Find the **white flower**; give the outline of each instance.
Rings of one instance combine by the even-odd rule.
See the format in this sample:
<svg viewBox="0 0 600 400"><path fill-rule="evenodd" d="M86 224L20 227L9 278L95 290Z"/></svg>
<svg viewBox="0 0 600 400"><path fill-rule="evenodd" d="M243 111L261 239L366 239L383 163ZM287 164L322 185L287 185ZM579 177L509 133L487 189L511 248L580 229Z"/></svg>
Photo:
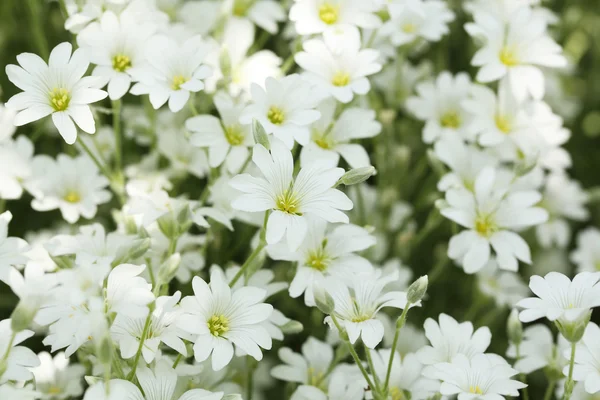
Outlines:
<svg viewBox="0 0 600 400"><path fill-rule="evenodd" d="M440 393L445 396L458 395L458 400L473 400L477 399L486 400L504 399L504 396L519 396L518 390L527 386L526 384L510 379L519 372L514 369L501 357L494 354L478 354L470 360L464 354L457 354L450 363L442 363L435 366L437 378L442 381Z"/></svg>
<svg viewBox="0 0 600 400"><path fill-rule="evenodd" d="M24 265L28 259L24 254L27 249L27 242L21 238L11 237L8 236L8 226L12 218L11 212L6 211L0 215L0 280L5 282L8 277L12 266L17 266Z"/></svg>
<svg viewBox="0 0 600 400"><path fill-rule="evenodd" d="M0 145L1 145L8 141L16 131L16 128L14 124L14 119L17 113L16 111L11 109L7 108L4 104L0 103Z"/></svg>
<svg viewBox="0 0 600 400"><path fill-rule="evenodd" d="M330 377L325 375L334 358L334 351L330 345L313 337L309 337L304 343L301 348L302 354L295 353L289 348L285 347L281 348L278 352L279 357L284 364L275 366L271 371L271 375L276 378L284 381L310 385L326 390Z"/></svg>
<svg viewBox="0 0 600 400"><path fill-rule="evenodd" d="M155 307L151 314L150 323L142 349L142 355L146 363L150 363L154 360L159 349L160 344L163 343L185 356L187 354L184 342L180 338L185 335L176 325L179 317L182 313L181 309L176 303L181 299L181 292L177 292L172 296L163 296L156 298ZM138 350L145 325L146 315L141 315L132 317L119 313L115 319L111 329L111 335L115 341L119 343L122 359L129 359L133 357Z"/></svg>
<svg viewBox="0 0 600 400"><path fill-rule="evenodd" d="M454 13L450 11L446 2L435 0L431 1L391 2L389 5L390 20L385 23L381 29L380 35L389 36L391 41L394 46L400 46L414 42L417 38L422 38L430 42L438 42L444 35L449 33L448 23L454 20Z"/></svg>
<svg viewBox="0 0 600 400"><path fill-rule="evenodd" d="M354 344L360 337L367 347L374 348L382 341L384 334L384 327L380 320L376 319L377 314L383 307L392 307L402 309L407 306L406 293L404 292L386 290L386 286L398 278L397 273L384 276L377 272L355 274L349 287L342 282L331 277L325 279L323 287L331 296L335 303L333 314L339 322L342 328L346 329L350 342ZM337 328L334 324L333 316L329 316L324 320L333 328ZM420 306L420 302L409 306Z"/></svg>
<svg viewBox="0 0 600 400"><path fill-rule="evenodd" d="M491 82L502 78L506 76L512 92L520 100L529 95L536 99L541 99L544 94L544 76L538 66L551 67L562 67L566 65L566 60L562 54L562 48L547 34L547 21L539 15L532 12L529 7L520 7L506 23L497 15L481 12L474 15L475 23L466 24L466 28L470 35L484 39L484 46L473 57L472 64L481 67L477 75L477 80L481 82Z"/></svg>
<svg viewBox="0 0 600 400"><path fill-rule="evenodd" d="M34 263L28 263L25 268L23 275L15 269L11 269L6 283L9 285L14 294L18 296L19 300L18 311L28 313L33 318L40 308L50 297L50 293L58 284L56 274L50 274L46 273L41 265Z"/></svg>
<svg viewBox="0 0 600 400"><path fill-rule="evenodd" d="M366 384L363 377L358 373L357 375L352 367L345 368L345 365L340 365L331 374L328 386L322 385L318 387L309 385L300 385L296 391L292 395L290 400L362 400L365 395Z"/></svg>
<svg viewBox="0 0 600 400"><path fill-rule="evenodd" d="M28 348L23 346L18 345L35 334L33 331L25 330L18 332L13 332L11 328L11 320L8 319L0 321L0 364L3 368L0 371L0 385L9 381L28 381L34 377L29 369L41 365L35 353Z"/></svg>
<svg viewBox="0 0 600 400"><path fill-rule="evenodd" d="M555 371L561 371L564 366L568 364L568 360L563 357L563 351L570 348L569 343L559 333L557 345L555 344L553 335L551 331L547 326L540 324L536 324L525 328L524 333L523 340L519 346L519 357L517 360L517 352L514 344L511 343L507 351L507 356L516 359L514 368L525 374L529 374L539 369L548 367Z"/></svg>
<svg viewBox="0 0 600 400"><path fill-rule="evenodd" d="M180 44L175 40L165 36L154 36L148 41L146 49L146 57L148 65L130 71L132 77L140 82L132 86L131 93L138 95L147 94L153 107L157 110L168 101L169 109L173 112L181 111L190 98L191 93L200 92L204 87L203 79L211 75L211 69L202 63L208 51L208 47L199 36L192 37Z"/></svg>
<svg viewBox="0 0 600 400"><path fill-rule="evenodd" d="M24 183L31 177L32 171L31 165L34 152L34 148L32 143L26 136L20 136L14 140L8 139L4 141L0 140L0 199L20 199L23 193Z"/></svg>
<svg viewBox="0 0 600 400"><path fill-rule="evenodd" d="M259 27L272 34L276 34L278 30L278 23L286 20L286 16L282 4L274 0L226 0L222 6L223 10L224 9L234 17L248 19Z"/></svg>
<svg viewBox="0 0 600 400"><path fill-rule="evenodd" d="M302 145L306 145L309 141L310 137L309 125L318 120L321 114L315 109L320 97L314 93L314 88L297 74L292 74L278 80L268 77L265 82L265 90L256 84L251 84L252 103L243 110L240 116L240 123L248 125L255 119L260 122L268 134L272 134L287 145L291 150L295 141Z"/></svg>
<svg viewBox="0 0 600 400"><path fill-rule="evenodd" d="M0 397L13 400L33 400L41 398L41 394L33 389L32 385L27 385L22 388L20 384L16 384L7 383L0 385Z"/></svg>
<svg viewBox="0 0 600 400"><path fill-rule="evenodd" d="M591 321L587 326L581 341L577 346L575 358L575 364L573 370L573 379L576 381L583 381L586 392L592 394L600 392L600 360L597 358L600 353L600 327ZM569 366L565 366L563 370L564 374L568 376ZM568 354L569 350L565 348L565 353Z"/></svg>
<svg viewBox="0 0 600 400"><path fill-rule="evenodd" d="M218 92L214 97L213 101L220 115L220 119L211 115L198 115L186 120L186 128L192 132L190 143L196 147L208 148L208 162L211 168L219 167L224 162L228 171L232 173L238 173L248 158L250 153L248 147L252 146L254 142L251 132L251 126L240 124L240 116L245 105L236 103L233 98L223 92Z"/></svg>
<svg viewBox="0 0 600 400"><path fill-rule="evenodd" d="M89 388L85 393L84 400L121 400L125 399L130 400L222 400L224 395L223 392L214 393L201 389L196 389L188 390L179 397L175 397L177 380L177 374L167 362L158 362L153 371L145 366L139 366L135 374L144 393L144 395L137 386L127 380L115 379L109 381L109 390L106 389L102 381L97 383Z"/></svg>
<svg viewBox="0 0 600 400"><path fill-rule="evenodd" d="M438 76L435 82L426 82L418 84L416 88L418 96L407 99L406 107L420 119L426 122L423 132L423 142L431 143L441 138L458 136L463 139L471 139L468 130L470 116L460 104L469 97L472 84L469 77L466 73L460 73L454 76L445 71Z"/></svg>
<svg viewBox="0 0 600 400"><path fill-rule="evenodd" d="M368 153L361 144L350 142L356 139L372 138L381 132L381 125L376 119L375 111L361 108L346 108L336 120L335 116L336 102L331 98L319 104L318 110L321 114L321 118L311 125L311 140L303 146L301 154L301 165L304 166L318 160L328 160L332 166L338 166L340 156L353 168L365 167L371 165Z"/></svg>
<svg viewBox="0 0 600 400"><path fill-rule="evenodd" d="M588 193L584 191L579 182L572 180L565 174L557 173L553 173L546 177L546 179L541 206L547 210L549 214L549 221L537 227L536 232L538 240L543 247L550 247L554 243L561 247L565 247L569 244L571 237L571 230L567 219L578 221L585 221L589 216L588 210L584 207L589 199Z"/></svg>
<svg viewBox="0 0 600 400"><path fill-rule="evenodd" d="M600 285L596 283L600 280L600 273L583 272L576 275L572 281L566 276L557 272L550 272L545 277L531 276L529 286L531 290L537 297L532 297L521 300L516 306L523 308L520 314L521 321L530 322L545 317L552 321L574 322L585 316L591 309L600 305Z"/></svg>
<svg viewBox="0 0 600 400"><path fill-rule="evenodd" d="M5 106L19 111L14 120L15 126L21 126L40 119L52 114L52 120L61 135L68 144L73 144L77 137L77 130L75 124L84 131L91 134L95 133L95 122L89 104L102 100L106 97L107 93L99 89L103 82L98 77L83 77L88 68L89 64L83 50L79 49L72 53L72 45L66 42L60 44L53 49L47 65L37 54L23 53L16 57L20 66L10 64L6 68L6 72L11 82L24 91L12 97Z"/></svg>
<svg viewBox="0 0 600 400"><path fill-rule="evenodd" d="M144 316L149 312L147 305L154 300L154 296L151 290L152 286L144 278L139 276L145 269L145 265L122 264L112 269L108 277L106 289L106 308L107 312L114 312L118 315L122 314L132 318Z"/></svg>
<svg viewBox="0 0 600 400"><path fill-rule="evenodd" d="M467 359L471 359L477 355L484 353L490 344L492 335L488 327L482 327L474 331L473 324L468 321L460 323L450 316L445 314L439 314L439 323L429 317L424 324L425 334L431 345L424 347L416 352L420 362L427 366L434 366L446 362L451 362L454 357L458 354L464 355ZM424 375L428 377L434 377L433 371L432 367L425 368Z"/></svg>
<svg viewBox="0 0 600 400"><path fill-rule="evenodd" d="M184 131L179 128L175 129L171 128L158 131L158 147L160 153L169 159L175 178L186 175L188 172L199 178L204 178L210 171L209 161L206 155L206 151L190 146L190 141Z"/></svg>
<svg viewBox="0 0 600 400"><path fill-rule="evenodd" d="M499 185L496 170L489 167L482 170L475 180L473 193L465 189L451 189L445 194L448 205L441 210L442 215L469 229L452 237L449 244L448 255L453 259L461 263L466 273L473 273L479 271L490 260L491 244L496 254L496 259L500 268L512 271L518 271L518 259L527 263L531 262L530 250L527 244L518 234L513 231L541 223L546 221L548 217L546 210L533 206L541 200L541 195L535 191L520 191L508 194L504 183Z"/></svg>
<svg viewBox="0 0 600 400"><path fill-rule="evenodd" d="M54 399L65 399L73 397L79 397L83 392L82 379L85 373L85 368L81 365L77 364L69 365L69 360L63 352L59 352L53 358L48 352L42 352L37 355L40 361L39 366L31 370L34 376L36 385L36 389L46 397Z"/></svg>
<svg viewBox="0 0 600 400"><path fill-rule="evenodd" d="M289 19L295 23L296 32L300 35L308 35L321 33L337 29L341 26L349 25L369 29L378 28L381 24L380 18L375 14L378 8L374 1L370 0L295 0L290 10Z"/></svg>
<svg viewBox="0 0 600 400"><path fill-rule="evenodd" d="M106 189L109 183L107 178L100 174L98 169L91 159L83 155L76 158L72 158L64 154L59 154L56 160L44 155L36 156L33 161L33 176L27 184L27 188L34 198L31 204L32 208L37 211L48 211L59 209L64 219L70 223L75 223L82 217L90 219L96 215L98 205L108 202L112 194Z"/></svg>
<svg viewBox="0 0 600 400"><path fill-rule="evenodd" d="M141 67L145 62L144 47L156 29L155 24L142 21L127 12L117 15L110 11L105 11L99 21L91 23L78 34L77 41L80 47L85 50L92 63L97 64L92 74L103 78L108 82L107 92L111 100L121 99L128 91L132 80L128 70Z"/></svg>
<svg viewBox="0 0 600 400"><path fill-rule="evenodd" d="M238 175L231 180L230 184L245 194L232 201L232 207L242 211L255 212L271 210L266 229L266 240L268 244L279 243L285 233L290 250L294 251L300 246L307 232L306 216L311 214L327 221L348 223L349 219L341 210L348 210L352 208L352 203L346 195L333 187L345 171L340 168L329 168L319 163L315 163L310 166L301 168L296 178L293 177L294 163L291 153L283 143L274 138L271 142L271 152L259 144L254 146L253 161L261 171L265 178L257 178L247 174Z"/></svg>
<svg viewBox="0 0 600 400"><path fill-rule="evenodd" d="M272 306L262 302L266 294L265 290L248 286L232 291L225 280L223 275L218 269L214 269L211 274L210 285L198 276L194 277L192 284L195 296L189 296L183 299L181 303L184 313L180 318L179 323L180 328L196 336L194 343L194 353L197 361L203 361L212 355L212 369L217 371L225 367L231 360L234 354L234 344L242 349L247 354L260 361L262 357L261 347L265 349L270 349L272 344L270 335L261 324L269 318L273 310Z"/></svg>
<svg viewBox="0 0 600 400"><path fill-rule="evenodd" d="M373 269L369 261L353 253L364 250L374 245L376 240L364 229L355 225L341 225L327 231L327 221L309 217L307 234L300 247L294 252L290 251L286 243L281 243L267 247L267 251L270 257L276 260L294 261L298 263L296 273L290 285L289 292L293 299L305 294L305 303L309 306L315 306L313 289L315 285L323 281L326 276L333 276L348 283L354 274L362 272L368 272Z"/></svg>
<svg viewBox="0 0 600 400"><path fill-rule="evenodd" d="M590 227L578 234L577 241L577 248L571 254L571 261L576 264L579 273L585 271L591 272L600 271L600 232L597 228Z"/></svg>
<svg viewBox="0 0 600 400"><path fill-rule="evenodd" d="M311 39L304 42L303 47L304 51L295 54L295 62L306 71L304 74L306 78L313 82L320 88L341 102L348 103L354 98L354 94L363 95L369 92L371 86L367 77L380 71L382 66L377 61L379 57L379 51L371 49L361 49L360 34L357 30L348 29L341 38L334 34L325 34L322 39ZM341 40L343 45L338 44Z"/></svg>
<svg viewBox="0 0 600 400"><path fill-rule="evenodd" d="M496 261L490 261L483 269L478 272L477 277L478 288L484 294L493 298L498 307L513 307L520 300L526 296L528 292L528 288L519 275L511 271L505 271L499 270Z"/></svg>
<svg viewBox="0 0 600 400"><path fill-rule="evenodd" d="M427 378L422 375L423 366L419 361L417 356L414 353L406 354L403 358L399 353L395 352L392 359L392 364L388 388L391 399L404 398L408 393L411 399L418 400L428 399L438 391L439 387L439 381ZM385 382L388 365L390 359L391 349L382 349L372 354L375 373L379 378L380 382Z"/></svg>

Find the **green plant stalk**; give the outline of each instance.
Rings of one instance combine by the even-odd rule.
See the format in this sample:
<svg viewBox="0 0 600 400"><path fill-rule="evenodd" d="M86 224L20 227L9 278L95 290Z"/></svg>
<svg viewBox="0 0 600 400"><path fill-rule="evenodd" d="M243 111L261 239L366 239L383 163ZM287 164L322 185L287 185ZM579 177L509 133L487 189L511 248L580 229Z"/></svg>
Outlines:
<svg viewBox="0 0 600 400"><path fill-rule="evenodd" d="M516 358L515 362L519 360L521 358L520 349L520 345L515 345L516 349ZM523 397L524 400L529 400L528 388L526 387L522 389ZM519 376L522 382L526 384L526 375L522 373Z"/></svg>
<svg viewBox="0 0 600 400"><path fill-rule="evenodd" d="M567 379L565 383L565 391L563 396L563 400L569 400L571 397L573 389L573 372L575 360L576 348L577 343L573 342L575 343L571 343L571 350L569 366L569 371Z"/></svg>
<svg viewBox="0 0 600 400"><path fill-rule="evenodd" d="M263 225L261 231L259 243L255 250L251 254L246 260L229 284L230 287L233 287L242 276L247 268L266 246L266 227L270 213L271 212L267 211L264 218Z"/></svg>
<svg viewBox="0 0 600 400"><path fill-rule="evenodd" d="M556 380L550 380L549 383L544 395L544 400L550 400L552 397L553 392L556 384Z"/></svg>
<svg viewBox="0 0 600 400"><path fill-rule="evenodd" d="M375 370L371 354L370 355L370 350L363 342L364 350L368 365L372 375L374 379L375 386L374 391L379 393L380 392L384 390L385 389L381 387L381 383L378 375Z"/></svg>
<svg viewBox="0 0 600 400"><path fill-rule="evenodd" d="M383 388L387 396L388 387L391 374L393 359L397 346L400 332L406 321L408 311L410 307L410 303L407 303L396 325L396 329L391 349L390 356L388 363L386 375Z"/></svg>
<svg viewBox="0 0 600 400"><path fill-rule="evenodd" d="M120 172L122 167L122 153L123 155L122 146L121 119L121 113L122 103L120 99L112 101L113 117L113 127L115 142L115 170Z"/></svg>

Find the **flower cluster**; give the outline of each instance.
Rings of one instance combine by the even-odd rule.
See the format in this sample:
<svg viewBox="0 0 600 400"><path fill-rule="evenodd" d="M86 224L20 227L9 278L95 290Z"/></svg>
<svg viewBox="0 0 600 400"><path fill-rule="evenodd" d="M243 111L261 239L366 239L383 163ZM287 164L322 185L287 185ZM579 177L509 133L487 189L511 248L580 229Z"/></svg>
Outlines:
<svg viewBox="0 0 600 400"><path fill-rule="evenodd" d="M5 67L7 100L0 104L0 399L21 400L255 400L275 398L297 400L499 400L507 397L581 399L600 393L600 329L591 314L600 304L600 230L584 224L593 217L598 194L570 176L574 157L566 150L572 119L556 99L567 95L553 86L577 61L559 43L561 19L534 0L286 0L63 0L43 3L27 0L34 42L40 55L23 51ZM456 68L457 46L475 74ZM526 375L543 369L546 387ZM507 336L509 344L505 355L493 353ZM577 274L570 278L568 250ZM521 326L544 317L549 323Z"/></svg>

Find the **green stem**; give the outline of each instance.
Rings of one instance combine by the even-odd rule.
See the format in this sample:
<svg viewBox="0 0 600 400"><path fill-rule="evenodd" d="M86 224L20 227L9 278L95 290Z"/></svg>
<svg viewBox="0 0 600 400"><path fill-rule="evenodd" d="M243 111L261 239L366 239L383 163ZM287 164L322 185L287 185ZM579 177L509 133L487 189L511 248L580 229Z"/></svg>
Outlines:
<svg viewBox="0 0 600 400"><path fill-rule="evenodd" d="M375 370L371 354L370 355L370 350L363 342L364 350L367 361L371 374L374 378L375 388L373 389L375 392L379 392L382 390L381 385L381 383L378 375Z"/></svg>
<svg viewBox="0 0 600 400"><path fill-rule="evenodd" d="M247 369L246 396L246 400L251 400L253 395L253 384L254 364L251 359L247 355L246 365Z"/></svg>
<svg viewBox="0 0 600 400"><path fill-rule="evenodd" d="M105 165L102 164L99 159L95 156L91 150L87 145L83 139L80 139L78 142L81 147L84 151L92 160L98 168L111 182L113 181L113 177L112 175Z"/></svg>
<svg viewBox="0 0 600 400"><path fill-rule="evenodd" d="M556 380L550 380L544 396L544 400L550 400L552 397L553 392L556 384Z"/></svg>
<svg viewBox="0 0 600 400"><path fill-rule="evenodd" d="M115 171L121 171L122 165L122 146L121 123L121 113L122 103L120 99L112 101L113 117L113 126L115 142Z"/></svg>
<svg viewBox="0 0 600 400"><path fill-rule="evenodd" d="M270 213L268 210L265 214L262 228L261 229L260 240L258 245L256 248L246 260L237 273L230 282L228 286L233 287L242 276L247 268L266 246L266 227L268 219Z"/></svg>
<svg viewBox="0 0 600 400"><path fill-rule="evenodd" d="M7 360L11 350L17 334L17 332L12 332L12 334L9 340L9 342L7 347L5 353L0 361L4 361Z"/></svg>
<svg viewBox="0 0 600 400"><path fill-rule="evenodd" d="M516 349L516 357L515 362L521 359L520 348L520 344L516 344L518 345L515 345ZM528 388L526 387L522 389L523 397L524 400L529 400ZM519 376L522 382L526 384L526 375L524 374L520 374Z"/></svg>
<svg viewBox="0 0 600 400"><path fill-rule="evenodd" d="M405 323L408 311L410 307L410 303L407 303L401 315L396 324L396 328L389 358L388 363L386 375L383 388L386 392L388 389L391 373L394 355L396 351L397 346L400 332Z"/></svg>
<svg viewBox="0 0 600 400"><path fill-rule="evenodd" d="M569 371L567 379L565 383L564 390L563 400L569 400L571 397L574 383L573 378L573 373L575 360L576 348L577 343L573 342L571 345L571 350L569 366Z"/></svg>
<svg viewBox="0 0 600 400"><path fill-rule="evenodd" d="M178 355L174 363L173 364L172 368L175 369L177 367L181 360L183 356L181 355L183 354L178 354Z"/></svg>
<svg viewBox="0 0 600 400"><path fill-rule="evenodd" d="M291 69L294 64L295 61L294 56L295 58L295 53L292 53L284 62L282 65L281 70L282 74L284 75Z"/></svg>
<svg viewBox="0 0 600 400"><path fill-rule="evenodd" d="M127 380L131 381L135 376L136 371L143 348L144 343L145 341L150 327L152 315L152 310L148 310L148 315L145 322L139 346L135 356L133 366L131 371L127 377Z"/></svg>

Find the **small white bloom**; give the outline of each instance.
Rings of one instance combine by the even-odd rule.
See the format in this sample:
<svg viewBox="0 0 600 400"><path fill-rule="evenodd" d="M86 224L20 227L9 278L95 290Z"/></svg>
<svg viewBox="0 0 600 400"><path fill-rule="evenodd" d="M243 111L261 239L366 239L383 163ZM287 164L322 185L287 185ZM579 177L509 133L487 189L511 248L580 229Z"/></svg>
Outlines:
<svg viewBox="0 0 600 400"><path fill-rule="evenodd" d="M0 280L6 282L7 279L12 266L20 266L25 264L28 259L25 255L28 246L26 241L20 238L12 237L8 237L8 226L12 218L11 212L6 211L0 215Z"/></svg>
<svg viewBox="0 0 600 400"><path fill-rule="evenodd" d="M232 291L229 287L221 271L215 268L211 274L210 285L198 276L194 277L192 284L195 296L189 296L183 299L181 303L184 312L179 321L179 328L196 336L194 343L194 353L197 361L203 361L212 356L212 370L219 371L229 364L234 354L234 344L248 354L257 360L262 360L261 348L270 349L272 344L270 335L261 324L269 318L273 310L272 306L262 302L266 294L265 290L248 286Z"/></svg>
<svg viewBox="0 0 600 400"><path fill-rule="evenodd" d="M17 113L16 111L8 108L4 104L0 103L0 145L4 143L9 140L16 131L16 128L14 123L14 119Z"/></svg>
<svg viewBox="0 0 600 400"><path fill-rule="evenodd" d="M301 35L308 35L321 33L337 29L344 26L349 25L367 29L378 28L381 24L381 20L375 13L378 8L374 1L368 0L295 0L290 10L289 19L295 23L296 32Z"/></svg>
<svg viewBox="0 0 600 400"><path fill-rule="evenodd" d="M52 114L52 120L61 135L68 144L73 144L77 137L77 130L75 124L84 131L91 134L95 133L95 122L89 104L102 100L108 94L98 88L104 83L98 77L83 77L88 68L89 64L83 50L79 49L72 53L72 47L70 43L64 42L55 47L51 52L48 64L35 54L23 53L16 57L20 66L10 64L5 68L10 81L24 91L10 98L5 106L19 111L14 120L15 126L21 126L40 119Z"/></svg>
<svg viewBox="0 0 600 400"><path fill-rule="evenodd" d="M63 352L59 352L53 358L48 352L42 352L37 355L40 361L39 366L31 370L35 378L36 388L39 392L43 393L45 397L53 399L65 399L73 397L79 397L83 392L82 379L85 373L85 369L82 365L76 364L70 365L70 362Z"/></svg>
<svg viewBox="0 0 600 400"><path fill-rule="evenodd" d="M31 177L32 171L32 160L34 153L33 143L26 137L21 135L14 140L9 138L3 141L0 138L0 199L18 199L22 197L25 182Z"/></svg>
<svg viewBox="0 0 600 400"><path fill-rule="evenodd" d="M202 63L208 51L208 47L199 36L192 37L181 44L167 36L154 36L149 41L146 48L146 57L148 65L129 71L133 78L139 82L132 87L131 93L138 95L147 94L153 107L157 110L168 101L169 109L173 112L181 111L190 98L191 94L201 91L204 87L203 80L211 75L211 69Z"/></svg>
<svg viewBox="0 0 600 400"><path fill-rule="evenodd" d="M27 188L34 198L31 204L32 208L37 211L48 211L59 209L64 219L70 223L75 223L82 217L90 219L96 215L98 205L108 202L112 194L106 189L109 183L107 178L101 175L97 167L89 157L83 155L76 158L72 158L64 154L59 154L56 160L44 155L36 156L33 161L33 176L27 184Z"/></svg>
<svg viewBox="0 0 600 400"><path fill-rule="evenodd" d="M498 269L496 261L490 261L484 268L477 273L477 281L479 290L484 294L493 298L498 307L506 307L510 308L527 295L528 291L528 287L517 273L510 271L505 271Z"/></svg>
<svg viewBox="0 0 600 400"><path fill-rule="evenodd" d="M209 174L210 170L209 161L206 155L206 151L190 146L190 141L184 131L179 128L171 128L158 131L158 148L160 153L170 160L172 172L176 179L189 173L199 178L203 178Z"/></svg>
<svg viewBox="0 0 600 400"><path fill-rule="evenodd" d="M594 394L600 392L600 360L597 358L600 353L600 327L591 321L587 326L581 342L578 343L575 358L575 365L573 371L573 379L576 381L583 381L586 393ZM563 370L564 375L568 375L569 370L569 366L565 366ZM564 349L566 354L570 357L570 353L568 349Z"/></svg>
<svg viewBox="0 0 600 400"><path fill-rule="evenodd" d="M271 371L271 375L276 378L284 381L310 385L326 390L330 377L325 375L334 358L334 351L330 345L313 337L309 337L301 348L302 354L295 353L290 348L284 347L280 349L278 353L279 357L284 364L275 366Z"/></svg>
<svg viewBox="0 0 600 400"><path fill-rule="evenodd" d="M600 270L600 232L597 228L590 227L578 234L577 241L577 248L571 254L571 261L577 265L578 272L588 271L589 272L595 272Z"/></svg>
<svg viewBox="0 0 600 400"><path fill-rule="evenodd" d="M328 385L315 386L309 385L300 385L289 400L361 400L365 397L366 384L361 374L352 367L344 365L340 365L331 374Z"/></svg>
<svg viewBox="0 0 600 400"><path fill-rule="evenodd" d="M260 144L254 145L253 160L265 178L257 178L247 174L238 175L230 181L231 185L245 194L232 201L232 207L241 211L256 212L272 210L267 223L266 240L269 245L280 242L285 234L290 250L294 251L300 246L307 232L306 216L311 214L327 221L348 223L349 219L341 210L348 210L352 208L352 203L346 195L333 187L345 172L340 168L330 168L319 163L315 163L307 167L301 168L296 178L293 177L294 163L290 150L280 140L272 139L270 152Z"/></svg>
<svg viewBox="0 0 600 400"><path fill-rule="evenodd" d="M16 333L12 331L10 319L0 321L0 364L4 367L0 371L0 385L9 381L27 381L32 379L33 375L30 371L31 368L39 366L40 362L35 353L28 348L23 346L18 345L35 334L33 331L25 330ZM13 333L15 335L13 341Z"/></svg>
<svg viewBox="0 0 600 400"><path fill-rule="evenodd" d="M519 346L519 357L517 360L517 354L515 345L511 343L507 351L507 356L516 359L514 367L522 373L529 374L539 369L549 367L551 370L560 372L564 366L568 364L568 360L563 355L564 350L570 349L570 345L562 335L558 334L558 343L555 343L552 331L547 326L540 324L535 324L525 329L522 343Z"/></svg>
<svg viewBox="0 0 600 400"><path fill-rule="evenodd" d="M108 277L106 292L106 306L108 312L113 312L134 318L147 315L148 310L147 305L154 300L154 296L151 290L152 286L144 278L139 276L145 269L145 265L122 264L113 268Z"/></svg>
<svg viewBox="0 0 600 400"><path fill-rule="evenodd" d="M341 38L334 34L324 35L322 39L311 39L304 42L303 47L304 51L295 54L295 62L306 71L304 74L306 78L313 82L320 88L341 102L348 103L354 98L354 94L363 95L368 93L371 87L370 83L367 77L380 71L382 67L377 61L379 57L379 51L372 49L361 49L360 34L357 30L348 29ZM338 44L343 41L343 45Z"/></svg>

